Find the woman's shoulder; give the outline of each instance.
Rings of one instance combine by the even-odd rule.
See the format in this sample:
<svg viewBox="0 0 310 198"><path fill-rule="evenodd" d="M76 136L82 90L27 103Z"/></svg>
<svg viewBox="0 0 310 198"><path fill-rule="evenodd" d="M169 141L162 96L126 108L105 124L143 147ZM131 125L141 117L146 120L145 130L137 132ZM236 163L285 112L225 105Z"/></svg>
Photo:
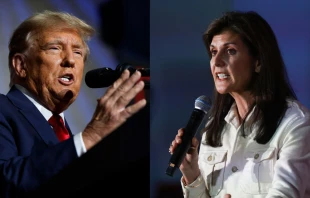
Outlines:
<svg viewBox="0 0 310 198"><path fill-rule="evenodd" d="M299 101L294 99L287 99L287 107L288 107L286 112L286 116L303 117L310 117L310 109L303 104Z"/></svg>

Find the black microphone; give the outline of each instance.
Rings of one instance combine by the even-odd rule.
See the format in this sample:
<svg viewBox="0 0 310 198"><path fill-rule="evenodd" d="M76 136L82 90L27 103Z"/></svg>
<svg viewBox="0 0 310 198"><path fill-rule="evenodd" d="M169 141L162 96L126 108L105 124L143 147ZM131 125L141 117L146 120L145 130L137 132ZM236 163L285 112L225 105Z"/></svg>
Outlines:
<svg viewBox="0 0 310 198"><path fill-rule="evenodd" d="M136 70L140 71L142 77L150 77L150 69L148 68L135 68L131 65L127 63L122 63L117 66L115 70L112 69L107 67L95 69L88 71L85 76L85 82L88 87L93 88L100 88L107 87L113 84L121 75L123 71L127 69L130 71L130 75L132 75ZM145 80L145 89L149 89L150 84L149 80Z"/></svg>
<svg viewBox="0 0 310 198"><path fill-rule="evenodd" d="M181 138L182 140L181 144L178 145L174 151L170 159L168 168L166 170L166 174L172 177L174 173L177 167L178 169L188 151L192 141L192 139L195 135L205 116L210 109L211 107L211 100L207 97L203 95L202 95L195 100L195 107L187 124L185 128L184 127L184 132Z"/></svg>

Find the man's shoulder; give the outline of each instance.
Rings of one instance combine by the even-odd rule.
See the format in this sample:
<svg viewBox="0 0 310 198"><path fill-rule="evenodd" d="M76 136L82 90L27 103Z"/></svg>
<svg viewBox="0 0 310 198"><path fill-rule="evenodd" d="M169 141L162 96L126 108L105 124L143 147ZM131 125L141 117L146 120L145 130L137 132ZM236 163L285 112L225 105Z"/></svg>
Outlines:
<svg viewBox="0 0 310 198"><path fill-rule="evenodd" d="M0 104L1 108L0 109L4 108L6 106L3 104L8 103L9 103L9 100L7 96L3 94L0 93Z"/></svg>
<svg viewBox="0 0 310 198"><path fill-rule="evenodd" d="M12 110L13 107L14 109L14 107L9 99L6 95L0 93L0 113L2 113Z"/></svg>

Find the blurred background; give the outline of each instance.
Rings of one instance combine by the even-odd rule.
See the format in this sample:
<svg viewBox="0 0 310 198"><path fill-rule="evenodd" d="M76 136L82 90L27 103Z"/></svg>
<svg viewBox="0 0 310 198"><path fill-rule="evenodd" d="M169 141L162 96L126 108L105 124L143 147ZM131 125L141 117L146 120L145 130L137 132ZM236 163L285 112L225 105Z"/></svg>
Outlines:
<svg viewBox="0 0 310 198"><path fill-rule="evenodd" d="M177 133L178 129L186 125L194 106L195 99L202 95L211 96L213 89L213 81L209 70L210 64L206 49L202 41L202 35L211 21L221 16L223 12L233 10L256 11L269 22L277 37L288 72L290 80L301 102L310 108L310 80L308 76L310 72L310 2L306 0L275 0L271 1L267 0L194 0L190 1L180 0L151 0L150 53L150 61L152 70L151 111L151 161L150 165L151 183L151 198L183 197L180 182L181 175L178 169L172 177L165 174L170 157L168 150L170 144Z"/></svg>

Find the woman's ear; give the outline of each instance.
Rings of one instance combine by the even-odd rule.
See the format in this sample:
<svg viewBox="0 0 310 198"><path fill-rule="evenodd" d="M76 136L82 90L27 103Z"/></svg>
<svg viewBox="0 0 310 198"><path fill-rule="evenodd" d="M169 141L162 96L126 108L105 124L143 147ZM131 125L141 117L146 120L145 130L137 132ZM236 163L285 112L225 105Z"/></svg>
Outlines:
<svg viewBox="0 0 310 198"><path fill-rule="evenodd" d="M22 78L25 78L27 74L26 69L25 56L23 54L17 53L13 56L12 61L12 65L14 69L16 75Z"/></svg>
<svg viewBox="0 0 310 198"><path fill-rule="evenodd" d="M256 60L255 65L255 72L258 73L260 72L261 66L260 61L258 60Z"/></svg>

